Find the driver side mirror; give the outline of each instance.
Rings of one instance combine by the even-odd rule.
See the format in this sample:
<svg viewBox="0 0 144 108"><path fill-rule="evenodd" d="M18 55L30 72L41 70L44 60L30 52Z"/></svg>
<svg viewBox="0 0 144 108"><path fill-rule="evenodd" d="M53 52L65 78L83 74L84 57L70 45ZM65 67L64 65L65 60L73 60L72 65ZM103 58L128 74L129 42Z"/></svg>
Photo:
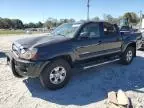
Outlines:
<svg viewBox="0 0 144 108"><path fill-rule="evenodd" d="M89 38L89 33L87 32L82 32L81 34L80 32L79 38L81 39L85 39Z"/></svg>

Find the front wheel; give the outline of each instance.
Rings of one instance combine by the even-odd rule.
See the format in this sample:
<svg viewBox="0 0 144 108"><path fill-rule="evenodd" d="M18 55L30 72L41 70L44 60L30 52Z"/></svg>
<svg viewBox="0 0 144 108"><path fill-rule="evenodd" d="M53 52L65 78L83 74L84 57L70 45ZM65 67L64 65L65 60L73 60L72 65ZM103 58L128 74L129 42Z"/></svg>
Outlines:
<svg viewBox="0 0 144 108"><path fill-rule="evenodd" d="M43 87L53 90L59 89L63 87L67 84L69 80L71 75L70 72L70 66L67 61L66 61L62 59L58 59L58 60L53 61L51 64L47 65L43 71L40 76L40 80Z"/></svg>
<svg viewBox="0 0 144 108"><path fill-rule="evenodd" d="M127 65L131 63L133 61L135 49L134 47L128 47L122 55L121 62L122 60L122 64Z"/></svg>

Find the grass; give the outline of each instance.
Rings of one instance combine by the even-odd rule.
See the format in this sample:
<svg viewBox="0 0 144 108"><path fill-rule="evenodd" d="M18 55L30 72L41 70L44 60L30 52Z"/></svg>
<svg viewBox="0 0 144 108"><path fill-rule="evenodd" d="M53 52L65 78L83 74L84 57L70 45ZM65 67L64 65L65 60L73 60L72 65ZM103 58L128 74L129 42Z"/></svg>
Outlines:
<svg viewBox="0 0 144 108"><path fill-rule="evenodd" d="M0 36L3 35L16 34L22 34L26 33L22 30L0 30Z"/></svg>

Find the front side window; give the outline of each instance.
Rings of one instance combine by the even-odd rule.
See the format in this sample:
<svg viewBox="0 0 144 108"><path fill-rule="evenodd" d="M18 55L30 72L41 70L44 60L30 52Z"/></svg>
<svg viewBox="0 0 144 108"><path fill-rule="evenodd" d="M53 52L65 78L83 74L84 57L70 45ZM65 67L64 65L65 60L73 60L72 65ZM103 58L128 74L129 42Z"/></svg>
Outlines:
<svg viewBox="0 0 144 108"><path fill-rule="evenodd" d="M80 35L82 34L86 34L84 35L90 38L96 38L100 37L100 35L99 24L89 24L85 26L84 26L81 31Z"/></svg>

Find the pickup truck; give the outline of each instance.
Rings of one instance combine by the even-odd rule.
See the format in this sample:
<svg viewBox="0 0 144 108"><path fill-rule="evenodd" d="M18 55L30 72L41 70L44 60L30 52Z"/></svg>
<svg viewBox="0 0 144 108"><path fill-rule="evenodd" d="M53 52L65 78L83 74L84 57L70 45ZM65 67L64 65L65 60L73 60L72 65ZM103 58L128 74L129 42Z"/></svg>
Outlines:
<svg viewBox="0 0 144 108"><path fill-rule="evenodd" d="M68 83L71 76L72 70L71 68L75 68L76 67L84 69L92 68L93 67L102 65L113 62L119 61L126 66L132 62L134 57L136 57L137 41L135 36L130 34L124 36L121 34L117 25L102 21L100 22L87 21L89 22L77 23L69 23L63 24L58 27L54 30L53 30L49 36L44 36L34 37L22 39L15 41L12 45L12 50L7 55L7 61L11 68L14 75L19 78L24 77L39 77L41 82L42 86L47 88L53 90L59 89L63 87Z"/></svg>

